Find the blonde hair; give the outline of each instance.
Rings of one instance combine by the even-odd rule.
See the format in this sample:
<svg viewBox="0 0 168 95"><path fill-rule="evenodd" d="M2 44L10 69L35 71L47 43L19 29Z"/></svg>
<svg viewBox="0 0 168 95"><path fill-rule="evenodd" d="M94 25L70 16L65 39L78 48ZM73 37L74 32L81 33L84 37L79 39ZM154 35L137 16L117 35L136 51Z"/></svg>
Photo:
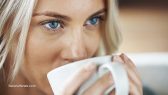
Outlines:
<svg viewBox="0 0 168 95"><path fill-rule="evenodd" d="M2 0L0 3L0 73L3 73L1 75L6 76L5 78L12 80L16 75L18 71L22 60L24 56L24 55L26 40L33 11L34 8L37 2L35 1L37 0ZM119 30L118 32L117 15L117 8L115 0L108 0L107 5L108 3L108 13L106 27L106 32L102 35L104 35L101 47L99 51L100 54L110 54L117 50L120 42L121 36ZM14 41L15 41L17 40L16 48L14 52L14 55L12 60L12 64L10 64L10 70L9 74L6 75L7 70L6 72L5 66L9 60L7 60L8 56L10 56L10 51L12 51L14 47Z"/></svg>
<svg viewBox="0 0 168 95"><path fill-rule="evenodd" d="M0 2L1 3L0 8L0 69L3 76L5 78L9 79L8 81L13 79L19 69L19 66L24 55L24 52L26 40L27 35L31 19L33 10L35 4L35 0L4 0ZM14 47L14 40L18 39L17 43L16 52L15 52L12 64L8 64L9 65L10 65L9 71L6 71L5 65L7 65L7 61L7 56L10 56L9 53ZM9 72L8 74L5 72Z"/></svg>
<svg viewBox="0 0 168 95"><path fill-rule="evenodd" d="M107 0L106 4L107 6L107 19L105 27L105 33L101 35L104 35L102 36L103 38L101 45L99 49L98 55L110 55L118 50L121 42L122 41L122 37L121 33L119 29L118 13L118 4L117 0Z"/></svg>

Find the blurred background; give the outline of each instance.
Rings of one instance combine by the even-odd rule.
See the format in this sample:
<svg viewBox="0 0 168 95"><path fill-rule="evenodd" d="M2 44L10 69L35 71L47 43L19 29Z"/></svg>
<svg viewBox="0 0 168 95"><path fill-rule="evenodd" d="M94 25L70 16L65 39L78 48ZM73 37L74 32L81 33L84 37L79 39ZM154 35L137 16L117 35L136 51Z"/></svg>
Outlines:
<svg viewBox="0 0 168 95"><path fill-rule="evenodd" d="M168 0L119 0L120 14L120 20L121 28L123 35L123 42L120 49L123 52L168 52Z"/></svg>
<svg viewBox="0 0 168 95"><path fill-rule="evenodd" d="M133 61L137 67L144 85L144 95L168 95L168 0L119 0L119 13L120 13L119 17L123 39L120 50L119 52L123 52L127 54Z"/></svg>

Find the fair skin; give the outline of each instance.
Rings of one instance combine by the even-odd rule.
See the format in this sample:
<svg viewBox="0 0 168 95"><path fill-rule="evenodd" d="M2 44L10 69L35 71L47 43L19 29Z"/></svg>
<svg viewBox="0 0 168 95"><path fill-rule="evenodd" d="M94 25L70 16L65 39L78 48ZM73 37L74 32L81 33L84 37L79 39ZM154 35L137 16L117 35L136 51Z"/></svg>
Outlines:
<svg viewBox="0 0 168 95"><path fill-rule="evenodd" d="M12 94L15 93L19 95L23 95L23 94L27 93L27 95L51 95L53 94L47 79L46 74L53 69L66 64L72 62L92 57L96 54L100 43L101 37L100 35L103 30L105 18L106 10L105 12L106 6L105 8L104 0L39 0L34 11L31 23L27 40L26 47L24 62L18 75L15 82L18 83L23 83L35 85L37 86L34 88L21 88L21 90L15 89L10 90ZM70 95L74 94L76 90L80 87L80 85L90 77L96 70L96 65L93 64L83 68L79 71L77 73L74 77L71 83L67 84L67 85L64 91L64 95ZM123 61L129 58L125 58L123 54L122 56L115 57L115 60L120 62L125 63L125 67L130 75L130 82L131 89L130 91L131 95L141 95L142 93L140 80L137 74L134 66L129 64L134 64L130 61ZM109 77L109 75L106 75L97 82L85 92L85 95L94 95L95 89L99 89L98 95L102 94L113 82ZM132 82L131 80L136 80Z"/></svg>

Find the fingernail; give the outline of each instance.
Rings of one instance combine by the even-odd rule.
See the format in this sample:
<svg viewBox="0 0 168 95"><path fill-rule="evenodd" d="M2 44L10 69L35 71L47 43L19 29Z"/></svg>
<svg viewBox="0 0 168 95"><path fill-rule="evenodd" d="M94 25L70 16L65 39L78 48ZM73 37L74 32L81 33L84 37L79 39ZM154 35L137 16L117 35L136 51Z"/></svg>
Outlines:
<svg viewBox="0 0 168 95"><path fill-rule="evenodd" d="M124 53L122 53L119 55L122 59L124 57Z"/></svg>
<svg viewBox="0 0 168 95"><path fill-rule="evenodd" d="M125 62L117 55L115 56L114 57L114 62L118 62L123 63Z"/></svg>
<svg viewBox="0 0 168 95"><path fill-rule="evenodd" d="M122 59L118 56L114 56L114 61L120 61Z"/></svg>

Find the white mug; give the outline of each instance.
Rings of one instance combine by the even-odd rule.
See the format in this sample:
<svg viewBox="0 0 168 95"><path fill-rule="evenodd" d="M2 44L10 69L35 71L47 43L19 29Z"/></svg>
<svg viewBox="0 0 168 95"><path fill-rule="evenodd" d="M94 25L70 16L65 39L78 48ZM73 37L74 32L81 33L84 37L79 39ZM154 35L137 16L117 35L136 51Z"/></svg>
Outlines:
<svg viewBox="0 0 168 95"><path fill-rule="evenodd" d="M83 84L81 86L77 92L76 91L76 95L82 95L83 92L89 87L97 80L106 73L109 72L110 72L113 78L114 84L114 85L109 88L104 94L104 95L108 95L108 93L112 91L115 88L116 95L128 95L129 93L129 83L127 73L122 64L123 63L116 62L112 62L112 56L110 55L108 56L104 56L91 58L75 62L71 63L68 64L57 68L49 72L47 75L49 82L54 93L54 95L61 95L62 90L63 92L64 87L68 81L75 73L78 70L82 67L87 64L91 64L93 63L98 65L98 71L90 78Z"/></svg>

